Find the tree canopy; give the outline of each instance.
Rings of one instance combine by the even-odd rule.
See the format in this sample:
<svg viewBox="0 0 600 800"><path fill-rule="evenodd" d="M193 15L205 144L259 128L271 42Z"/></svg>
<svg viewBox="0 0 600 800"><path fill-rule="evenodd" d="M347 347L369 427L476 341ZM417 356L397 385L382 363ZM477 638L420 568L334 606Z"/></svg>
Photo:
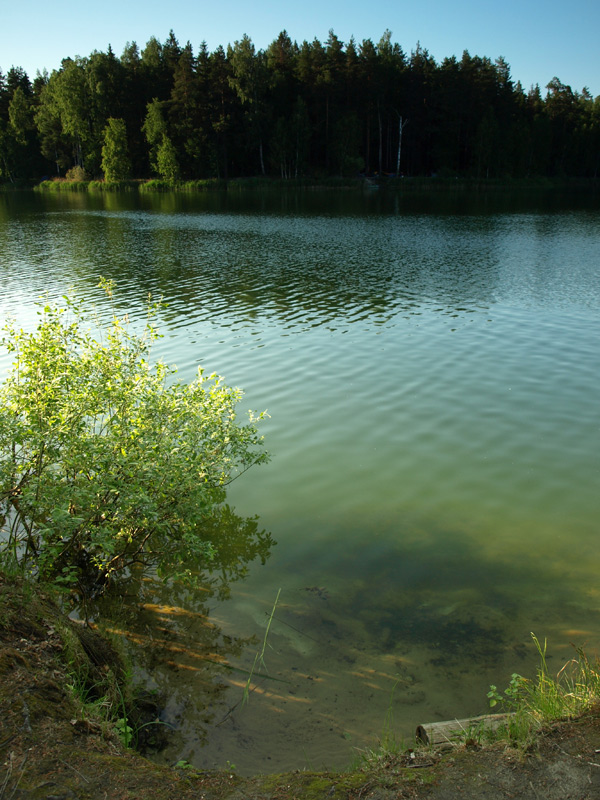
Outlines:
<svg viewBox="0 0 600 800"><path fill-rule="evenodd" d="M152 37L141 51L135 42L128 43L119 59L111 50L63 60L60 69L37 75L33 83L20 67L0 75L0 180L38 179L79 166L92 176L101 177L105 132L110 119L123 121L132 177L145 178L166 173L187 179L267 174L283 177L399 173L409 176L522 177L547 176L597 177L600 159L600 98L593 98L585 88L577 92L554 76L543 91L537 86L525 90L512 76L506 60L469 54L446 57L438 63L420 43L407 54L386 30L378 43L367 40L342 42L331 30L326 42L293 42L284 30L265 50L257 49L249 36L210 53L204 42L195 51L190 41L181 46L172 30L164 44Z"/></svg>

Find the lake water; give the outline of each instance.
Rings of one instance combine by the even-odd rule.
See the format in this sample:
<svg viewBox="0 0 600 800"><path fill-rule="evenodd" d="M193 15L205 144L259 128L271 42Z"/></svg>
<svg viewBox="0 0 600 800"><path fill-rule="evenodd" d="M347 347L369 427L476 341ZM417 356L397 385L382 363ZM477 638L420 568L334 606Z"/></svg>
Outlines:
<svg viewBox="0 0 600 800"><path fill-rule="evenodd" d="M115 625L144 656L140 677L168 694L164 720L175 729L161 761L187 760L200 768L235 764L240 772L347 766L357 749L375 745L390 711L397 739L412 737L416 724L485 713L489 683L506 686L512 672L534 675L535 657L530 631L547 640L556 671L571 655L570 641L595 652L600 642L600 549L598 545L600 454L600 215L598 203L554 198L521 200L459 195L444 199L351 194L91 196L0 195L0 315L14 314L25 326L35 321L34 301L46 292L53 298L73 286L80 296L103 305L98 276L116 279L118 305L135 323L149 291L168 303L156 354L179 367L181 379L192 379L199 363L246 391L242 408L267 409L271 417L262 428L273 460L232 484L228 499L240 517L254 517L275 541L268 558L250 563L245 575L229 582L229 596L207 576L205 592L192 593L176 585L166 591L146 580ZM231 552L231 574L244 572L244 556ZM255 661L272 614L262 665ZM248 703L242 701L248 673L254 671Z"/></svg>

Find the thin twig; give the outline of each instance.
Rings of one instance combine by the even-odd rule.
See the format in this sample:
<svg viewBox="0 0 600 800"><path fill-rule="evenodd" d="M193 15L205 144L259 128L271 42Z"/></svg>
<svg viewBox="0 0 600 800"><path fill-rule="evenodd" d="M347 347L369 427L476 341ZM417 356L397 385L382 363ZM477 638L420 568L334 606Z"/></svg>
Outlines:
<svg viewBox="0 0 600 800"><path fill-rule="evenodd" d="M12 734L12 735L8 737L1 742L0 743L0 749L2 749L6 746L16 738L17 734Z"/></svg>
<svg viewBox="0 0 600 800"><path fill-rule="evenodd" d="M21 766L21 772L17 781L12 790L11 799L15 795L22 778L24 774L25 768L25 764L27 760L27 754L25 754Z"/></svg>
<svg viewBox="0 0 600 800"><path fill-rule="evenodd" d="M74 767L63 760L59 758L57 760L64 764L66 766L71 769L83 779L86 783L90 783L90 781L80 772Z"/></svg>
<svg viewBox="0 0 600 800"><path fill-rule="evenodd" d="M0 789L0 800L4 797L5 790L9 780L12 774L12 752L11 757L8 762L8 766L7 766L5 778L1 788Z"/></svg>

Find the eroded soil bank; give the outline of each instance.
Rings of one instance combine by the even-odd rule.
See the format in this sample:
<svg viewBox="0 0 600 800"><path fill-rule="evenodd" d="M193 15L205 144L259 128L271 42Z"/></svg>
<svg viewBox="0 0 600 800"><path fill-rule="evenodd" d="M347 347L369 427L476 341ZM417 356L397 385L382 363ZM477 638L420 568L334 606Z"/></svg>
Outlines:
<svg viewBox="0 0 600 800"><path fill-rule="evenodd" d="M85 630L83 636L59 611L51 599L33 588L0 578L0 799L54 800L76 798L80 800L216 800L221 798L255 800L299 798L328 798L354 800L390 800L394 798L424 798L450 800L461 798L576 800L600 798L600 708L580 719L554 725L540 736L534 749L524 755L500 745L484 748L461 746L443 753L422 750L377 760L357 771L345 773L315 773L303 772L242 778L230 772L208 772L159 766L124 746L114 725L84 709L82 700L111 691L118 696L119 661L114 649ZM87 689L73 695L74 669Z"/></svg>

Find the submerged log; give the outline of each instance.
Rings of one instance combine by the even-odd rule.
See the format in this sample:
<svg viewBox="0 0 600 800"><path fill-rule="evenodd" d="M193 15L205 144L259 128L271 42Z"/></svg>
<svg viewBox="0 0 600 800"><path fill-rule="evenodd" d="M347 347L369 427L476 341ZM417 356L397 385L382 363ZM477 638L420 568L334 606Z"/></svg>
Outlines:
<svg viewBox="0 0 600 800"><path fill-rule="evenodd" d="M477 717L418 725L416 731L416 739L422 743L441 749L450 748L468 739L476 739L485 733L495 731L502 725L507 723L512 714L508 713L483 715Z"/></svg>

